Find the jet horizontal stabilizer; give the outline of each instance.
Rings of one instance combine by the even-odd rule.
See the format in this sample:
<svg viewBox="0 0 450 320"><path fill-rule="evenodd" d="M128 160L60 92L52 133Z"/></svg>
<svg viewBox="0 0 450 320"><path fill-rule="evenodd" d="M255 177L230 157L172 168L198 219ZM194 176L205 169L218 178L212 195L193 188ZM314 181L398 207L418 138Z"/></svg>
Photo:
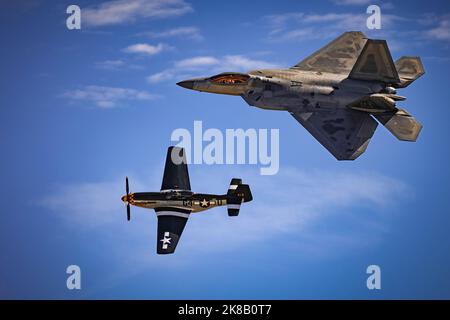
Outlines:
<svg viewBox="0 0 450 320"><path fill-rule="evenodd" d="M398 88L405 88L420 77L425 73L423 65L421 61L420 57L410 57L404 56L397 60L395 63L396 68L399 75L401 83L396 86Z"/></svg>
<svg viewBox="0 0 450 320"><path fill-rule="evenodd" d="M376 114L372 115L382 124L396 137L400 140L405 141L416 141L421 130L422 126L419 122L404 109L400 109L391 112Z"/></svg>

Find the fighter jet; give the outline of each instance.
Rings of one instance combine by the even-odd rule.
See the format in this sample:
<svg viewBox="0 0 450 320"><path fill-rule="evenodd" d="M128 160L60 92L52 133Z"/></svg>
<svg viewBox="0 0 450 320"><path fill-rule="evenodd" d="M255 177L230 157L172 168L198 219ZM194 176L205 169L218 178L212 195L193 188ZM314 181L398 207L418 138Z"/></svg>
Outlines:
<svg viewBox="0 0 450 320"><path fill-rule="evenodd" d="M160 192L148 192L130 193L129 188L128 178L126 178L126 194L121 199L126 203L127 213L127 221L131 219L130 205L151 209L155 210L158 222L157 254L172 254L175 250L190 214L204 211L219 206L227 206L228 216L238 216L240 209L241 203L252 201L252 194L249 185L243 184L241 179L233 178L229 186L227 194L222 195L195 193L191 191L190 183L184 148L173 147L169 147L167 154L162 184Z"/></svg>
<svg viewBox="0 0 450 320"><path fill-rule="evenodd" d="M385 40L368 39L362 32L346 32L339 37L291 68L285 69L256 70L246 73L228 72L205 78L197 78L179 82L178 85L185 88L205 92L241 96L249 105L264 109L287 111L335 157L339 160L354 160L365 151L378 125L377 120L400 140L415 142L423 126L405 110L397 106L397 102L407 99L397 94L397 89L405 88L425 73L419 57L402 57L394 63Z"/></svg>

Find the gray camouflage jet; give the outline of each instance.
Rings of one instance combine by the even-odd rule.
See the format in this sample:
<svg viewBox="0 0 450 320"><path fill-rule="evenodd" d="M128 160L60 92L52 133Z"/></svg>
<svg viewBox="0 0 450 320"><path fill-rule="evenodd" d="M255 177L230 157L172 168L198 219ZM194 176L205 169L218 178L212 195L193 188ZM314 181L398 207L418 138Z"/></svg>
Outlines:
<svg viewBox="0 0 450 320"><path fill-rule="evenodd" d="M424 68L419 57L402 57L394 63L385 40L368 39L362 32L346 32L339 37L291 68L285 69L255 70L247 73L229 72L219 74L211 77L191 79L177 83L181 87L205 92L241 96L249 105L264 109L288 111L301 124L331 153L339 160L354 160L365 151L378 125L374 118L384 125L397 139L405 141L416 141L423 126L405 110L397 106L397 102L407 99L397 94L397 89L404 88L424 74Z"/></svg>

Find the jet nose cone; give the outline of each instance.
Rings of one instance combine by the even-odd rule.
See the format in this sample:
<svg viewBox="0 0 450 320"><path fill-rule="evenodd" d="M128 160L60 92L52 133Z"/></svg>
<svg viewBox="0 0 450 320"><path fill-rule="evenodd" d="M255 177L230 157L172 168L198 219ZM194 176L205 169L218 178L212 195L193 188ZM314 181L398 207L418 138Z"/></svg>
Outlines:
<svg viewBox="0 0 450 320"><path fill-rule="evenodd" d="M179 82L178 81L177 85L187 89L192 89L190 90L194 89L194 82L196 81L190 80L187 80Z"/></svg>

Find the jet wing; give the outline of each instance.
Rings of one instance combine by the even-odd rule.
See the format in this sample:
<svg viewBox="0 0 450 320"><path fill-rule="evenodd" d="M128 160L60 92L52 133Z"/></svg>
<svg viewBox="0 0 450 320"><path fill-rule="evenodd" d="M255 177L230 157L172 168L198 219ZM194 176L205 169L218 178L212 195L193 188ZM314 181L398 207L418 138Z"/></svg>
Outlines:
<svg viewBox="0 0 450 320"><path fill-rule="evenodd" d="M178 243L187 221L189 217L190 211L176 208L159 208L155 209L158 221L158 225L157 252L159 254L170 254L174 253Z"/></svg>
<svg viewBox="0 0 450 320"><path fill-rule="evenodd" d="M175 147L169 147L167 154L161 190L191 190L186 158L185 151L183 148Z"/></svg>
<svg viewBox="0 0 450 320"><path fill-rule="evenodd" d="M350 73L362 50L367 40L366 36L361 32L346 32L302 61L295 65L292 69L297 69L305 71L326 72L347 75Z"/></svg>
<svg viewBox="0 0 450 320"><path fill-rule="evenodd" d="M369 114L354 110L341 108L343 109L324 110L309 112L290 111L291 115L299 122L331 153L339 160L354 160L365 151L375 131L378 124Z"/></svg>

